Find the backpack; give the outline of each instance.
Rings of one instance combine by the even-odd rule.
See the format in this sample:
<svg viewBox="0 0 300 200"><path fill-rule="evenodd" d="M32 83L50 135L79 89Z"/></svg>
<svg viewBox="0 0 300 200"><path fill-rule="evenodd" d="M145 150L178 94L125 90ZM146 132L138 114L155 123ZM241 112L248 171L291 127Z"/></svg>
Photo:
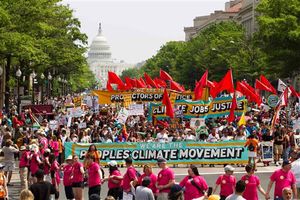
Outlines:
<svg viewBox="0 0 300 200"><path fill-rule="evenodd" d="M249 152L250 151L254 151L255 147L252 143L251 141L248 147Z"/></svg>

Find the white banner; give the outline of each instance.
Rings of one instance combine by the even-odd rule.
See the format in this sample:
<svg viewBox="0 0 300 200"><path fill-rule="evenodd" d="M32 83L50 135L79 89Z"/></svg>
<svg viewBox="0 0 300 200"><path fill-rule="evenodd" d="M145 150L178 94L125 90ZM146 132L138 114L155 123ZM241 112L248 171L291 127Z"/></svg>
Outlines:
<svg viewBox="0 0 300 200"><path fill-rule="evenodd" d="M286 90L287 85L280 79L278 79L278 86L277 90L281 92L284 92L285 88Z"/></svg>
<svg viewBox="0 0 300 200"><path fill-rule="evenodd" d="M118 123L125 124L126 121L129 115L128 110L126 108L122 108L118 114L117 119Z"/></svg>
<svg viewBox="0 0 300 200"><path fill-rule="evenodd" d="M58 122L56 120L53 120L49 121L49 128L52 130L57 130L58 128Z"/></svg>
<svg viewBox="0 0 300 200"><path fill-rule="evenodd" d="M130 116L135 115L143 115L144 117L144 109L143 104L133 104L129 105L128 111L128 115Z"/></svg>
<svg viewBox="0 0 300 200"><path fill-rule="evenodd" d="M68 108L67 110L69 117L82 117L80 116L84 115L84 111L80 108L82 107L78 107L74 108Z"/></svg>

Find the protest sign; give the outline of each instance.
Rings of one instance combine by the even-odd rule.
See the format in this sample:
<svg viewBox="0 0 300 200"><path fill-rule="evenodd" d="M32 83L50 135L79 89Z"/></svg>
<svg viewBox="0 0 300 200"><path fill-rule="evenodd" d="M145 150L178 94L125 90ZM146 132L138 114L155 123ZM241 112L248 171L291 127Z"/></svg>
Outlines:
<svg viewBox="0 0 300 200"><path fill-rule="evenodd" d="M143 115L144 117L144 108L143 104L131 104L128 109L128 114L129 116L136 115Z"/></svg>
<svg viewBox="0 0 300 200"><path fill-rule="evenodd" d="M121 124L125 124L125 123L127 119L129 114L128 115L128 110L126 108L122 108L119 112L117 118L117 122Z"/></svg>
<svg viewBox="0 0 300 200"><path fill-rule="evenodd" d="M295 146L296 144L299 148L300 146L300 135L294 135Z"/></svg>
<svg viewBox="0 0 300 200"><path fill-rule="evenodd" d="M136 165L151 164L155 165L159 156L167 159L169 164L225 164L229 163L234 164L238 164L247 163L248 159L248 150L244 147L245 141L228 141L226 142L211 143L197 142L181 142L159 143L155 142L147 143L94 143L98 150L101 157L101 163L107 163L112 160L115 160L121 163L127 158L130 157L134 160ZM90 145L89 143L77 143L65 142L65 157L72 155L78 155L82 162Z"/></svg>
<svg viewBox="0 0 300 200"><path fill-rule="evenodd" d="M80 116L84 115L84 111L80 108L82 107L76 107L74 108L68 108L67 111L70 117L76 117L74 118L78 117L82 117Z"/></svg>
<svg viewBox="0 0 300 200"><path fill-rule="evenodd" d="M194 129L199 128L197 127L205 126L205 119L203 118L191 118L190 123L190 127Z"/></svg>
<svg viewBox="0 0 300 200"><path fill-rule="evenodd" d="M87 126L86 122L81 122L83 123L79 123L78 126L79 129L83 129L87 127Z"/></svg>
<svg viewBox="0 0 300 200"><path fill-rule="evenodd" d="M260 145L261 143L262 159L264 161L273 161L273 143L271 142L261 142Z"/></svg>
<svg viewBox="0 0 300 200"><path fill-rule="evenodd" d="M300 118L293 121L293 130L296 131L298 129L300 129Z"/></svg>
<svg viewBox="0 0 300 200"><path fill-rule="evenodd" d="M75 108L76 107L80 107L82 102L82 97L80 96L76 97L74 97L73 100Z"/></svg>
<svg viewBox="0 0 300 200"><path fill-rule="evenodd" d="M58 128L58 122L56 120L53 120L49 121L49 128L52 130L57 130Z"/></svg>

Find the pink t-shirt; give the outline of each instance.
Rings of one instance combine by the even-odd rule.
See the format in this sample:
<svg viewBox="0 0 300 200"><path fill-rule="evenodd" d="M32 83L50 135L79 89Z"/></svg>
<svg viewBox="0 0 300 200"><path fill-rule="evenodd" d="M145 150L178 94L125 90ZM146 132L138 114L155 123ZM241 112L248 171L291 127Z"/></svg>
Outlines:
<svg viewBox="0 0 300 200"><path fill-rule="evenodd" d="M72 180L71 178L72 174L73 166L68 164L69 165L64 166L63 171L64 171L63 182L64 186L72 186Z"/></svg>
<svg viewBox="0 0 300 200"><path fill-rule="evenodd" d="M52 184L55 185L59 185L60 183L59 168L59 164L56 160L51 164L50 171L52 175L54 172L54 179L52 179Z"/></svg>
<svg viewBox="0 0 300 200"><path fill-rule="evenodd" d="M96 186L101 185L101 178L99 172L100 168L98 163L94 162L90 164L88 168L88 185L89 187L93 187Z"/></svg>
<svg viewBox="0 0 300 200"><path fill-rule="evenodd" d="M39 168L39 164L37 160L38 156L38 155L37 153L33 153L32 158L31 156L30 169L32 175L33 175L37 172Z"/></svg>
<svg viewBox="0 0 300 200"><path fill-rule="evenodd" d="M170 181L175 179L174 173L172 169L168 168L164 169L163 169L159 172L157 180L157 185L160 186L167 185ZM160 192L168 193L170 192L170 188L165 189L158 191Z"/></svg>
<svg viewBox="0 0 300 200"><path fill-rule="evenodd" d="M182 187L185 187L184 198L186 200L190 200L201 197L204 195L203 192L201 192L193 185L191 181L193 180L198 187L202 190L200 191L206 191L208 188L208 186L205 180L202 176L196 176L192 178L193 177L187 176L178 184Z"/></svg>
<svg viewBox="0 0 300 200"><path fill-rule="evenodd" d="M147 187L150 188L152 190L153 194L159 193L158 192L158 191L155 184L156 184L157 178L158 177L154 174L152 173L147 177L149 177L151 181L149 186ZM142 186L142 183L143 179L147 176L146 174L142 174L139 178L138 182L140 186L141 184Z"/></svg>
<svg viewBox="0 0 300 200"><path fill-rule="evenodd" d="M73 183L77 183L85 181L84 180L83 174L81 173L80 168L83 167L83 164L79 162L77 162L73 164Z"/></svg>
<svg viewBox="0 0 300 200"><path fill-rule="evenodd" d="M123 186L122 186L124 191L126 192L130 191L131 188L130 183L132 181L137 178L136 175L136 171L134 167L130 166L131 167L127 168L127 170L123 177Z"/></svg>
<svg viewBox="0 0 300 200"><path fill-rule="evenodd" d="M48 142L47 138L43 137L40 139L40 143L43 144L44 149L47 149L48 147Z"/></svg>
<svg viewBox="0 0 300 200"><path fill-rule="evenodd" d="M44 160L44 174L46 175L50 173L50 166L48 165L49 163L49 157L45 157Z"/></svg>
<svg viewBox="0 0 300 200"><path fill-rule="evenodd" d="M122 187L122 180L119 180L120 182L117 184L113 182L111 181L113 180L108 180L108 187L109 189ZM114 170L111 175L112 176L121 176L121 174L119 170ZM118 179L113 178L114 180L118 180Z"/></svg>
<svg viewBox="0 0 300 200"><path fill-rule="evenodd" d="M19 168L23 168L28 166L29 162L29 156L30 152L27 151L23 151L25 152L22 152L19 164Z"/></svg>
<svg viewBox="0 0 300 200"><path fill-rule="evenodd" d="M59 156L59 145L58 141L52 141L51 144L51 146L53 153L56 157Z"/></svg>
<svg viewBox="0 0 300 200"><path fill-rule="evenodd" d="M275 184L274 196L282 197L282 192L283 188L287 187L290 188L294 184L296 184L296 180L295 176L291 170L290 170L287 172L283 171L282 169L278 169L271 175L270 180L276 183Z"/></svg>
<svg viewBox="0 0 300 200"><path fill-rule="evenodd" d="M246 185L245 192L244 190L243 196L245 199L250 200L258 200L258 195L257 188L260 184L260 178L254 175L248 176L250 175L245 175L240 179L244 181L245 181Z"/></svg>
<svg viewBox="0 0 300 200"><path fill-rule="evenodd" d="M233 192L234 194L235 183L236 185L236 179L235 177L231 175L225 175L227 174L219 176L216 182L217 185L220 185L221 189L220 190L220 195L227 197L228 196L232 194Z"/></svg>

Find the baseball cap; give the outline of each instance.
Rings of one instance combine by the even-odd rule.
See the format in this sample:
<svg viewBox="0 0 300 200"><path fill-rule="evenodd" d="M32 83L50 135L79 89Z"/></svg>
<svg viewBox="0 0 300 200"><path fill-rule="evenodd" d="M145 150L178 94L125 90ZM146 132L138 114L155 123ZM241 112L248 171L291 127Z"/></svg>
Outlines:
<svg viewBox="0 0 300 200"><path fill-rule="evenodd" d="M108 165L113 166L111 167L117 166L117 162L115 161L112 161L108 162Z"/></svg>
<svg viewBox="0 0 300 200"><path fill-rule="evenodd" d="M73 156L71 155L70 155L65 159L68 160L73 160Z"/></svg>
<svg viewBox="0 0 300 200"><path fill-rule="evenodd" d="M284 162L283 160L282 167L283 167L287 165L291 164L291 162L287 160L285 160Z"/></svg>
<svg viewBox="0 0 300 200"><path fill-rule="evenodd" d="M224 169L224 171L234 171L236 169L230 165L226 165Z"/></svg>
<svg viewBox="0 0 300 200"><path fill-rule="evenodd" d="M5 166L4 165L0 163L0 169L3 169Z"/></svg>
<svg viewBox="0 0 300 200"><path fill-rule="evenodd" d="M178 184L174 184L170 189L170 193L172 194L182 191L183 188L179 185Z"/></svg>
<svg viewBox="0 0 300 200"><path fill-rule="evenodd" d="M167 161L167 160L161 157L160 156L157 160L157 163L166 163Z"/></svg>

